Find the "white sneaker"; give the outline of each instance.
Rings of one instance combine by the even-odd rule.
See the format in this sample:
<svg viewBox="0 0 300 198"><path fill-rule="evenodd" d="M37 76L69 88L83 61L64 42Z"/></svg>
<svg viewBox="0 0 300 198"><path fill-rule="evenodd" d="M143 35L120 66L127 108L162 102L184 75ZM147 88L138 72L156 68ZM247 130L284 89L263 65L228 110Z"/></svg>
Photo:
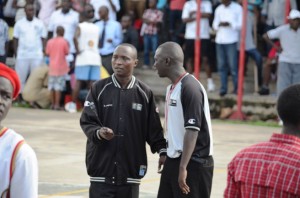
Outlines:
<svg viewBox="0 0 300 198"><path fill-rule="evenodd" d="M207 86L207 90L208 92L212 92L215 91L215 83L214 85L213 81L208 81Z"/></svg>
<svg viewBox="0 0 300 198"><path fill-rule="evenodd" d="M72 102L69 102L65 104L65 110L70 113L76 113L77 111L76 103Z"/></svg>

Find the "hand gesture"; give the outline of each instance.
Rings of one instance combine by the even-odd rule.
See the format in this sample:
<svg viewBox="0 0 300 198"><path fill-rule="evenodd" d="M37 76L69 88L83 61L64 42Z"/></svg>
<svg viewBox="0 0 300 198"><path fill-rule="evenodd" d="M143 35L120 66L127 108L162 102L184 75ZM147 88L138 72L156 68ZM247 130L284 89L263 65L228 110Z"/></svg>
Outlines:
<svg viewBox="0 0 300 198"><path fill-rule="evenodd" d="M105 127L101 127L103 128L100 128L99 134L101 138L108 140L111 140L114 136L114 131L113 133L112 129Z"/></svg>

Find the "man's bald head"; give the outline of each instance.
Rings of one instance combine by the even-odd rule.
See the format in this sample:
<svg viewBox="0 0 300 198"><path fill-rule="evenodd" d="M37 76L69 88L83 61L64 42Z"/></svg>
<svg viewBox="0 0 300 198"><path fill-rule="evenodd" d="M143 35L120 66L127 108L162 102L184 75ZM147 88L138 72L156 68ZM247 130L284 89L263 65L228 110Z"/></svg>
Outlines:
<svg viewBox="0 0 300 198"><path fill-rule="evenodd" d="M184 54L182 49L180 45L174 42L173 42L169 41L171 42L166 42L162 44L157 48L160 49L164 57L169 58L170 58L171 62L174 63L180 64L182 67L182 65L184 61Z"/></svg>
<svg viewBox="0 0 300 198"><path fill-rule="evenodd" d="M136 47L131 44L127 43L123 43L119 45L118 44L117 48L122 46L130 48L131 51L130 56L135 59L137 59L137 51Z"/></svg>

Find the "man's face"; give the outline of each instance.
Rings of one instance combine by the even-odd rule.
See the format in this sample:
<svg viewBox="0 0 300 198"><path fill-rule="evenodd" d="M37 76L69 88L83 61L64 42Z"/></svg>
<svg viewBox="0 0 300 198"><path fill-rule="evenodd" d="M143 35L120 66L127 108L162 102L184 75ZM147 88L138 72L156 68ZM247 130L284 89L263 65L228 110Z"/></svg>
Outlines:
<svg viewBox="0 0 300 198"><path fill-rule="evenodd" d="M70 10L71 6L71 1L69 0L62 0L61 4L63 13L66 13Z"/></svg>
<svg viewBox="0 0 300 198"><path fill-rule="evenodd" d="M122 16L121 23L123 29L128 29L126 28L130 27L131 23L130 17L126 16L124 16L123 18Z"/></svg>
<svg viewBox="0 0 300 198"><path fill-rule="evenodd" d="M154 58L154 63L153 68L157 70L158 72L159 77L167 77L167 61L166 57L164 57L162 52L162 48L158 48L155 53Z"/></svg>
<svg viewBox="0 0 300 198"><path fill-rule="evenodd" d="M118 47L117 47L113 54L112 61L112 66L114 73L117 77L128 77L132 75L134 67L136 67L138 62L137 57L136 59L137 56L133 49L128 46L120 46Z"/></svg>
<svg viewBox="0 0 300 198"><path fill-rule="evenodd" d="M227 5L232 1L230 0L221 0L222 3L226 5Z"/></svg>
<svg viewBox="0 0 300 198"><path fill-rule="evenodd" d="M3 77L0 77L0 123L5 118L12 104L13 96L13 88L11 82L7 79Z"/></svg>
<svg viewBox="0 0 300 198"><path fill-rule="evenodd" d="M106 19L108 15L108 11L106 7L103 6L99 8L99 15L100 19Z"/></svg>
<svg viewBox="0 0 300 198"><path fill-rule="evenodd" d="M33 5L29 4L31 5L27 5L25 8L25 13L28 20L32 20L34 16L34 9Z"/></svg>
<svg viewBox="0 0 300 198"><path fill-rule="evenodd" d="M94 8L91 6L89 5L85 7L85 15L87 19L93 19L94 17Z"/></svg>
<svg viewBox="0 0 300 198"><path fill-rule="evenodd" d="M300 27L300 18L295 18L297 19L291 19L289 20L290 24L291 27L296 30Z"/></svg>

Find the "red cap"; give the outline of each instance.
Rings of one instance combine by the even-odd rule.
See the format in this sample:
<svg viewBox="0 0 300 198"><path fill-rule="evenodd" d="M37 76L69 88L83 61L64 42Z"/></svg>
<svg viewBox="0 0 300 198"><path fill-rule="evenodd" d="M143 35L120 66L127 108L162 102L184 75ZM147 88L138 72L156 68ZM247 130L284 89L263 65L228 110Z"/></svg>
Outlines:
<svg viewBox="0 0 300 198"><path fill-rule="evenodd" d="M21 85L20 80L17 74L14 70L10 68L6 65L2 63L0 63L0 76L5 78L9 80L11 83L13 87L13 99L16 99L20 91Z"/></svg>

